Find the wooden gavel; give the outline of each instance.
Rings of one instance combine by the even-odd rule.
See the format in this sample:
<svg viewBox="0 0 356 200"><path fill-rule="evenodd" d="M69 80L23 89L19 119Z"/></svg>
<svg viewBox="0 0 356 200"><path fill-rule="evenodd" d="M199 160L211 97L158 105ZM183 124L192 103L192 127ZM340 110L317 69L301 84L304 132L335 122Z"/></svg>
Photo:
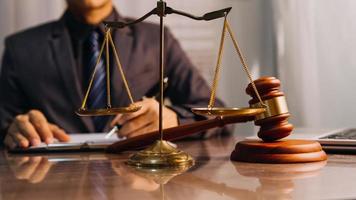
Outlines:
<svg viewBox="0 0 356 200"><path fill-rule="evenodd" d="M290 115L288 109L284 93L280 91L280 81L273 77L264 77L254 81L254 82L260 94L262 102L260 102L251 84L247 87L246 92L253 98L249 101L250 107L259 107L264 106L267 111L255 117L255 124L261 127L257 135L264 141L256 140L247 140L238 142L235 147L230 156L230 159L234 161L258 163L277 163L281 164L292 163L302 163L322 161L327 159L327 156L318 142L307 140L293 140L291 139L279 140L290 135L294 126L287 121Z"/></svg>
<svg viewBox="0 0 356 200"><path fill-rule="evenodd" d="M212 128L218 127L222 127L229 124L245 122L255 120L255 124L262 127L257 135L265 141L274 141L285 137L289 135L293 129L293 125L289 124L287 120L290 115L287 108L284 94L279 90L280 86L280 81L273 77L264 77L255 81L256 86L260 94L262 99L267 106L267 111L264 113L256 117L252 116L237 116L219 117L212 119L201 121L164 130L164 134L163 139L170 141L181 139L190 135L193 135ZM107 152L116 153L129 150L133 150L147 146L151 144L159 138L158 130L153 132L117 142L107 148ZM245 92L253 97L249 102L251 107L261 107L250 83Z"/></svg>
<svg viewBox="0 0 356 200"><path fill-rule="evenodd" d="M291 133L293 129L293 125L288 122L287 120L290 116L287 105L286 100L284 93L280 91L280 81L274 77L262 77L254 82L257 88L266 107L266 112L263 113L257 116L254 124L261 127L258 133L258 137L259 137L264 141L273 141L287 137ZM257 96L253 89L252 85L250 83L246 89L246 93L250 95L253 98L249 101L250 107L261 107Z"/></svg>
<svg viewBox="0 0 356 200"><path fill-rule="evenodd" d="M194 123L166 129L164 131L163 139L168 141L172 141L184 138L185 137L199 133L212 128L218 127L222 127L228 124L239 123L250 121L254 120L254 116L247 116L249 117L243 116L244 117L238 116L231 116L227 117L217 117L214 119L199 121ZM108 147L107 152L112 153L117 153L130 150L136 150L150 145L160 138L158 131L154 131L143 135L138 136L114 143Z"/></svg>

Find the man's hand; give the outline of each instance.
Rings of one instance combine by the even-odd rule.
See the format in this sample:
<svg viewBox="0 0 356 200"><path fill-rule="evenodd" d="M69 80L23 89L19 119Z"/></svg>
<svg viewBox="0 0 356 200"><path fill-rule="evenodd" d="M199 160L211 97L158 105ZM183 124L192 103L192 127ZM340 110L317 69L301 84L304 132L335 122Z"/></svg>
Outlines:
<svg viewBox="0 0 356 200"><path fill-rule="evenodd" d="M144 134L149 132L158 130L159 120L159 105L157 101L152 98L146 98L142 101L135 103L143 107L139 111L129 114L121 115L117 115L111 123L112 127L118 124L122 126L118 133L120 137L129 137L127 138L133 137ZM166 107L163 107L163 128L169 128L173 127L178 126L178 121L177 114L173 111Z"/></svg>
<svg viewBox="0 0 356 200"><path fill-rule="evenodd" d="M53 124L49 123L45 117L40 111L36 110L32 110L26 114L16 116L15 120L12 123L9 128L6 136L4 141L5 145L11 149L18 147L26 148L30 146L36 146L43 142L49 144L53 142L55 138L61 141L65 142L70 140L70 138L64 131L64 130Z"/></svg>

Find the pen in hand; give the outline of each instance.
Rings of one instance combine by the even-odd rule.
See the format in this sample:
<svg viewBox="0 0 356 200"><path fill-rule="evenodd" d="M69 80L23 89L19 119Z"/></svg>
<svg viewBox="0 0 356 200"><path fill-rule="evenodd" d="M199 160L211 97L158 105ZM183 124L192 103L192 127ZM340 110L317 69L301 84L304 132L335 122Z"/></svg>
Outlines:
<svg viewBox="0 0 356 200"><path fill-rule="evenodd" d="M116 134L121 128L122 126L118 124L114 126L113 129L112 129L105 135L105 139L110 139L108 138L112 137L112 135Z"/></svg>

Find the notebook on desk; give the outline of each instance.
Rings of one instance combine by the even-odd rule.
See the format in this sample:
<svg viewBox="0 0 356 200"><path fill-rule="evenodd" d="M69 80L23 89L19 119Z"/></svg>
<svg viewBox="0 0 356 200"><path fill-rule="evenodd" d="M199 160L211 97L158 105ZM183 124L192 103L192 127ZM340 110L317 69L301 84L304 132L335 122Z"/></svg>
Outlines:
<svg viewBox="0 0 356 200"><path fill-rule="evenodd" d="M343 152L356 153L356 128L332 129L314 129L296 128L291 135L285 139L297 139L314 140L319 142L324 150L328 151ZM246 139L255 139L258 137L249 137Z"/></svg>
<svg viewBox="0 0 356 200"><path fill-rule="evenodd" d="M104 151L107 147L115 142L126 139L124 138L117 138L116 136L106 139L105 137L108 133L87 133L83 134L70 134L71 140L65 143L56 141L52 144L48 144L43 143L38 146L34 147L24 148L16 148L8 151L11 153L35 153L58 152L76 152L99 151Z"/></svg>

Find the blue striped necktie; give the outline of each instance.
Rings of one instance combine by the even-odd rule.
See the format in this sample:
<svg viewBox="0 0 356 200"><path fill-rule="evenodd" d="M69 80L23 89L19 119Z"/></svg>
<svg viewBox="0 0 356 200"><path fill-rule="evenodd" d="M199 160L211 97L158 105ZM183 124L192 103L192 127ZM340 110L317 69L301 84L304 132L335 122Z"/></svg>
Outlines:
<svg viewBox="0 0 356 200"><path fill-rule="evenodd" d="M103 52L100 61L97 66L97 69L91 89L91 91L88 97L87 106L89 109L93 109L106 108L107 105L106 76L105 56ZM93 72L94 72L95 65L99 56L100 50L100 44L99 40L103 41L102 40L101 35L97 30L93 30L85 42L85 48L84 61L83 65L86 76L85 77L89 81ZM105 127L108 118L100 116L98 117L92 117L96 132L102 132Z"/></svg>

